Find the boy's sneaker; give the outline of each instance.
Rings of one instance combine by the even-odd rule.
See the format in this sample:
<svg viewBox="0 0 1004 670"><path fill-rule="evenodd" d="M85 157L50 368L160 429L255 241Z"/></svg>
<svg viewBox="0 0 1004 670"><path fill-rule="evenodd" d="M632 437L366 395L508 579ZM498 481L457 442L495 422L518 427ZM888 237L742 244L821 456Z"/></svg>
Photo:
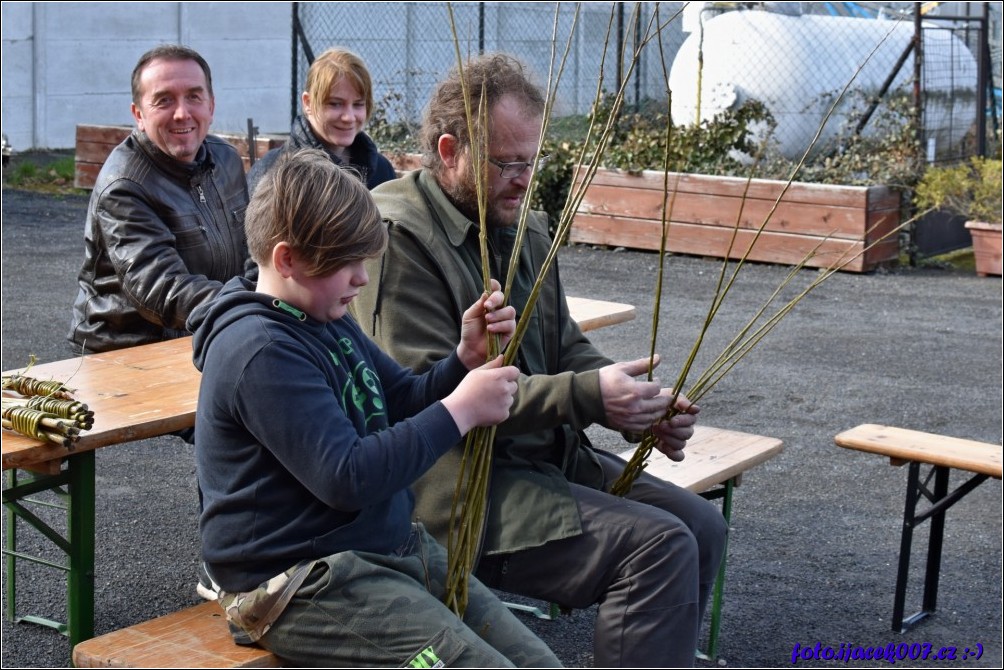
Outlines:
<svg viewBox="0 0 1004 670"><path fill-rule="evenodd" d="M209 575L204 562L200 562L198 568L198 579L196 589L198 595L206 600L213 601L217 601L220 588Z"/></svg>

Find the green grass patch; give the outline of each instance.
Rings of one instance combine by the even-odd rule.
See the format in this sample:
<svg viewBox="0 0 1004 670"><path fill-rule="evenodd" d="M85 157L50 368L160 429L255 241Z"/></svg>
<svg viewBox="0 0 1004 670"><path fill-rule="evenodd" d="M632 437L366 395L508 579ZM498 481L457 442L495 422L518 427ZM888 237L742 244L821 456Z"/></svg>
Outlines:
<svg viewBox="0 0 1004 670"><path fill-rule="evenodd" d="M83 193L85 189L78 189L74 187L75 168L75 157L71 155L41 162L15 156L10 165L4 172L4 186L19 189L50 193Z"/></svg>

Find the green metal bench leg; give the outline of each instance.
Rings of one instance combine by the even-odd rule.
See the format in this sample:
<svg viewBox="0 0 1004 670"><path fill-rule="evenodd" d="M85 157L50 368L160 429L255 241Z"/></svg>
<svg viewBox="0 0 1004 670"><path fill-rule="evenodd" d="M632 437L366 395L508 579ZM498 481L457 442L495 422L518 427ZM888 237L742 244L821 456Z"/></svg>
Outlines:
<svg viewBox="0 0 1004 670"><path fill-rule="evenodd" d="M7 603L6 615L9 620L33 623L53 628L68 636L71 646L93 637L94 627L95 505L95 456L93 451L84 451L68 457L66 470L57 475L36 477L23 483L18 482L15 469L6 472L3 502L8 512L6 527L7 536L4 548ZM63 623L33 615L18 616L16 605L16 563L19 558L58 570L67 572L67 622ZM66 538L23 505L22 501L44 504L28 497L47 490L59 494L63 486L68 487L67 520ZM30 525L67 555L67 565L62 565L34 556L24 554L18 550L16 524L19 519Z"/></svg>
<svg viewBox="0 0 1004 670"><path fill-rule="evenodd" d="M711 660L717 659L718 643L720 631L722 608L724 586L728 554L728 536L726 535L725 545L719 570L713 592L711 619L707 654ZM734 481L731 479L726 482L722 506L722 510L727 526L731 526L732 505L734 485Z"/></svg>
<svg viewBox="0 0 1004 670"><path fill-rule="evenodd" d="M516 611L526 612L540 619L552 621L557 619L560 614L560 607L555 603L548 603L548 609L546 611L536 606L507 602L503 603L511 610Z"/></svg>
<svg viewBox="0 0 1004 670"><path fill-rule="evenodd" d="M725 546L712 594L712 602L707 650L697 650L696 657L703 660L714 661L718 660L717 652L720 632L724 587L728 553L728 536L726 536ZM700 495L710 500L722 498L722 513L727 525L731 525L733 493L735 485L735 479L730 479L723 483L722 487L706 491Z"/></svg>
<svg viewBox="0 0 1004 670"><path fill-rule="evenodd" d="M70 499L68 517L68 534L70 542L68 588L68 607L69 639L71 646L94 636L95 525L95 451L85 451L68 458L68 468L70 476Z"/></svg>

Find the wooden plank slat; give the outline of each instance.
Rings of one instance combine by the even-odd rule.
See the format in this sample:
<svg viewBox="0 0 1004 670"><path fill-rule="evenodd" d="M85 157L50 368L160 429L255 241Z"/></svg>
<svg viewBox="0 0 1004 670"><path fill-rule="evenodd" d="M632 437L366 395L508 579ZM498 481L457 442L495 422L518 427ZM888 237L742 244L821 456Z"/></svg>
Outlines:
<svg viewBox="0 0 1004 670"><path fill-rule="evenodd" d="M862 238L862 232L872 227L868 218L875 219L879 213L875 208L853 207L834 205L822 207L815 203L783 202L776 206L773 200L726 196L710 197L706 194L680 192L673 200L671 194L667 199L667 206L672 205L670 216L672 223L687 223L734 228L738 219L740 229L757 230L762 226L768 231L791 232L799 234L857 240ZM593 184L589 187L576 214L603 215L619 218L634 218L650 220L661 225L664 194L660 191L619 188ZM898 206L893 210L881 212L888 215L898 216Z"/></svg>
<svg viewBox="0 0 1004 670"><path fill-rule="evenodd" d="M75 667L192 668L222 668L226 667L257 668L281 667L281 663L276 655L256 646L244 646L235 644L230 636L224 615L217 602L207 602L78 643L72 650L72 659Z"/></svg>
<svg viewBox="0 0 1004 670"><path fill-rule="evenodd" d="M869 250L867 257L860 254L866 246L863 240L841 240L765 230L759 237L749 255L749 260L761 262L797 264L812 251L815 255L805 264L809 267L828 268L844 259L857 256L843 268L849 271L864 271L884 263L893 263L899 258L898 240L891 236ZM569 235L569 242L627 247L654 251L659 249L661 238L661 223L650 220L577 214ZM754 240L754 231L740 230L729 252L734 230L730 227L692 224L680 222L671 224L666 246L669 252L725 258L727 252L730 258L738 259Z"/></svg>
<svg viewBox="0 0 1004 670"><path fill-rule="evenodd" d="M76 142L90 142L115 146L126 138L131 132L133 126L127 125L78 124L76 127Z"/></svg>
<svg viewBox="0 0 1004 670"><path fill-rule="evenodd" d="M783 443L780 439L705 426L698 424L693 437L688 441L685 451L686 457L682 462L672 461L662 453L654 450L645 471L650 474L692 491L699 493L740 475L751 468L768 460L778 454L783 448Z"/></svg>
<svg viewBox="0 0 1004 670"><path fill-rule="evenodd" d="M200 376L192 362L191 337L168 341L34 366L28 374L41 380L58 380L75 389L74 398L87 404L94 413L94 425L91 430L82 432L79 441L70 449L34 440L10 431L3 431L3 469L18 468L62 458L72 453L164 434L193 426Z"/></svg>
<svg viewBox="0 0 1004 670"><path fill-rule="evenodd" d="M983 442L876 424L864 424L838 434L835 438L837 446L887 456L896 466L911 461L965 470L1002 479L1002 446Z"/></svg>
<svg viewBox="0 0 1004 670"><path fill-rule="evenodd" d="M864 207L889 202L898 207L900 193L885 186L855 186L794 182L785 189L785 182L780 180L758 179L748 180L742 177L734 177L668 172L670 190L686 193L702 194L706 196L723 196L764 200L775 202L783 192L784 196L782 202L814 204L828 206ZM663 172L647 170L636 173L606 169L597 171L589 186L612 186L663 191ZM574 178L577 184L582 175L576 174Z"/></svg>
<svg viewBox="0 0 1004 670"><path fill-rule="evenodd" d="M635 309L632 305L621 303L568 296L567 301L571 317L576 321L582 331L588 331L628 321L635 318Z"/></svg>
<svg viewBox="0 0 1004 670"><path fill-rule="evenodd" d="M760 226L765 230L749 258L754 261L795 265L822 241L823 249L807 262L808 267L829 268L845 253L856 257L840 269L859 273L899 262L898 238L893 233L900 222L900 192L884 186L848 186L776 181L668 172L668 182L659 171L632 173L614 170L598 170L586 190L569 235L570 242L658 250L661 238L663 201L671 202L669 250L678 253L739 258ZM739 242L730 253L729 242L738 224Z"/></svg>

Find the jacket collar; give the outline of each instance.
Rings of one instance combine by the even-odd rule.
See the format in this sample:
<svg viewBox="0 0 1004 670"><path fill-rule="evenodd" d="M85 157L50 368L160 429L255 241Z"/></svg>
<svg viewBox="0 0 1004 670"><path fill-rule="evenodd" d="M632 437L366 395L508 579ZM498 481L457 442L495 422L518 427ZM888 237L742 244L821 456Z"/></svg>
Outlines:
<svg viewBox="0 0 1004 670"><path fill-rule="evenodd" d="M203 174L212 171L215 166L211 152L208 150L206 140L201 144L195 161L190 163L177 160L164 152L142 131L135 129L131 132L138 147L163 171L169 175L178 179L196 180Z"/></svg>
<svg viewBox="0 0 1004 670"><path fill-rule="evenodd" d="M306 117L300 114L294 120L291 126L290 139L291 144L297 148L309 147L324 150L337 165L345 165L344 161L336 154L316 135ZM377 149L372 139L364 132L358 132L355 137L352 144L347 148L351 163L372 172L375 168Z"/></svg>
<svg viewBox="0 0 1004 670"><path fill-rule="evenodd" d="M430 170L424 169L419 172L418 184L435 216L441 223L451 244L458 247L462 245L470 232L479 230L479 226L461 213L452 203L443 191Z"/></svg>

